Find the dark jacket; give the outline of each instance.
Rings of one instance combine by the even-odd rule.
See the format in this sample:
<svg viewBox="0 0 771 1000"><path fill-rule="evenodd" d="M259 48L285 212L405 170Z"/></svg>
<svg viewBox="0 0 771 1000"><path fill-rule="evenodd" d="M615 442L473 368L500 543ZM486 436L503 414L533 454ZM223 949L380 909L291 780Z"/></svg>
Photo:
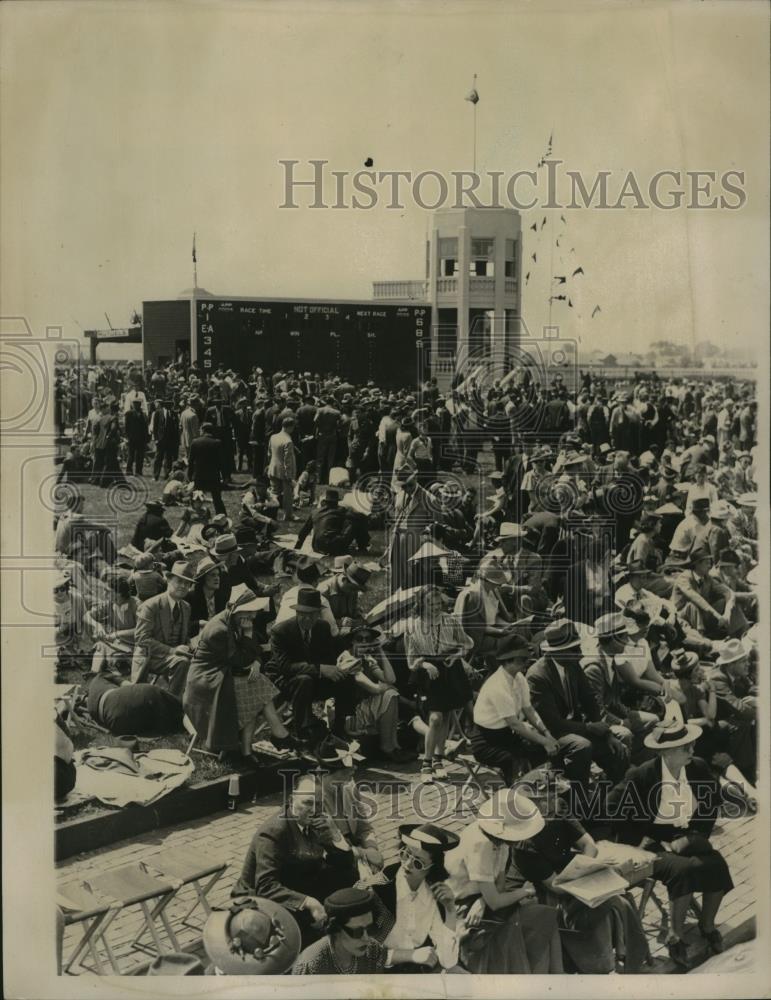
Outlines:
<svg viewBox="0 0 771 1000"><path fill-rule="evenodd" d="M552 735L556 738L568 734L588 736L587 723L601 721L601 712L593 691L578 662L574 661L565 668L565 676L571 690L574 718L568 719L569 706L560 676L554 663L548 656L542 656L526 671L533 706Z"/></svg>
<svg viewBox="0 0 771 1000"><path fill-rule="evenodd" d="M193 440L191 444L188 459L188 478L193 481L196 488L203 490L219 489L222 483L223 461L223 454L221 441L214 436L206 434Z"/></svg>
<svg viewBox="0 0 771 1000"><path fill-rule="evenodd" d="M239 729L235 690L233 679L234 673L245 674L250 665L261 656L260 646L254 640L237 636L230 622L231 610L225 610L210 620L203 629L188 672L183 701L185 711L196 730L203 747L211 752L235 748L239 746Z"/></svg>
<svg viewBox="0 0 771 1000"><path fill-rule="evenodd" d="M269 669L278 674L292 676L303 674L318 677L320 664L334 662L342 649L345 639L336 642L331 633L328 623L320 620L313 625L309 645L304 642L297 620L293 618L274 624L271 634L271 661ZM309 666L298 666L304 660Z"/></svg>
<svg viewBox="0 0 771 1000"><path fill-rule="evenodd" d="M688 828L683 829L664 824L653 824L658 812L661 793L662 765L661 757L657 756L639 766L630 768L622 781L610 791L607 801L608 815L616 828L620 839L627 843L638 844L647 835L658 841L669 841L689 833L709 837L717 818L721 800L720 786L705 762L699 758L694 758L686 767L686 774L694 795L696 807Z"/></svg>
<svg viewBox="0 0 771 1000"><path fill-rule="evenodd" d="M171 526L163 514L159 514L152 511L146 511L138 520L132 539L132 545L143 552L146 539L156 540L163 538L169 538L173 533Z"/></svg>
<svg viewBox="0 0 771 1000"><path fill-rule="evenodd" d="M254 836L247 852L239 879L232 891L232 896L255 895L270 899L292 910L298 910L307 896L323 895L317 878L325 863L340 867L340 887L353 884L356 876L349 851L341 851L335 848L330 833L311 827L304 834L296 820L279 813L261 827Z"/></svg>
<svg viewBox="0 0 771 1000"><path fill-rule="evenodd" d="M624 686L613 664L610 679L601 655L597 654L582 663L582 668L591 687L602 714L602 720L612 725L621 723L629 714L631 710L623 703L622 694Z"/></svg>
<svg viewBox="0 0 771 1000"><path fill-rule="evenodd" d="M202 620L208 620L209 616L201 585L197 584L187 598L191 608L191 635L197 635L199 631L198 622ZM221 588L214 592L214 600L215 614L218 614L225 609L227 601L227 597Z"/></svg>
<svg viewBox="0 0 771 1000"><path fill-rule="evenodd" d="M133 444L137 444L141 445L146 444L149 439L149 422L147 416L140 410L133 409L126 413L125 418L126 439Z"/></svg>
<svg viewBox="0 0 771 1000"><path fill-rule="evenodd" d="M336 547L335 543L348 522L348 512L336 504L328 504L323 500L321 506L313 511L300 530L295 548L300 549L308 534L312 531L312 545L315 552L326 553Z"/></svg>

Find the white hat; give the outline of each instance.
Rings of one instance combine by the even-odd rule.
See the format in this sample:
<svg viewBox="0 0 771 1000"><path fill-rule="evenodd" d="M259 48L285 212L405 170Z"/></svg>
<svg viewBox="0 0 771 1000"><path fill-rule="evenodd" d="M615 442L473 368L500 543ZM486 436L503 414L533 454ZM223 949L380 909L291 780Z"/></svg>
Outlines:
<svg viewBox="0 0 771 1000"><path fill-rule="evenodd" d="M511 538L523 538L527 536L527 530L520 524L512 522L501 522L496 539Z"/></svg>
<svg viewBox="0 0 771 1000"><path fill-rule="evenodd" d="M545 824L543 817L536 805L523 794L515 789L506 788L497 792L480 807L477 817L477 822L482 830L497 839L509 841L519 841L528 840L543 829Z"/></svg>
<svg viewBox="0 0 771 1000"><path fill-rule="evenodd" d="M684 723L679 703L671 700L666 706L663 720L644 740L644 745L650 749L659 750L672 749L695 742L703 732L699 725Z"/></svg>

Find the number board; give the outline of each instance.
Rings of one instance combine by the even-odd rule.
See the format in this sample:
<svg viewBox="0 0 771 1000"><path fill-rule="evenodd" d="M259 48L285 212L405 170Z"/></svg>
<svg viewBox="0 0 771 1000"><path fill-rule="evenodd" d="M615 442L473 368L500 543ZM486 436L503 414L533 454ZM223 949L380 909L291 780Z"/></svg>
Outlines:
<svg viewBox="0 0 771 1000"><path fill-rule="evenodd" d="M271 300L208 299L197 301L195 343L195 358L205 370L216 370L220 365L246 374L256 364L268 372L280 370L309 371L313 374L337 374L356 383L363 383L371 379L384 386L412 385L418 376L418 350L430 337L430 307L385 305L375 303L279 302Z"/></svg>

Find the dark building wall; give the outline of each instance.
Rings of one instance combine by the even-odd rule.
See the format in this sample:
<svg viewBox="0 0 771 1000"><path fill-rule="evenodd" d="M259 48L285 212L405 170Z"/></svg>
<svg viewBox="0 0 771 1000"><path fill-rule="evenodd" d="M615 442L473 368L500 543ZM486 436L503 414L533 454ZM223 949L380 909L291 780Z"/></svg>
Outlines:
<svg viewBox="0 0 771 1000"><path fill-rule="evenodd" d="M178 342L185 341L187 351L190 351L191 323L191 304L189 300L170 300L166 301L148 301L143 303L143 361L157 362L161 359L167 361L176 359Z"/></svg>

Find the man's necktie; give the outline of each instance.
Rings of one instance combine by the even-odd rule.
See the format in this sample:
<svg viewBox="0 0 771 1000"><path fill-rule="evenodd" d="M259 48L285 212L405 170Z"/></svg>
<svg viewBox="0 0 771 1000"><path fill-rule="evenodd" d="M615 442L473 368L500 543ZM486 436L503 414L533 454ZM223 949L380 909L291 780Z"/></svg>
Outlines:
<svg viewBox="0 0 771 1000"><path fill-rule="evenodd" d="M175 625L179 623L181 616L181 611L178 603L175 603L173 607L172 617Z"/></svg>

